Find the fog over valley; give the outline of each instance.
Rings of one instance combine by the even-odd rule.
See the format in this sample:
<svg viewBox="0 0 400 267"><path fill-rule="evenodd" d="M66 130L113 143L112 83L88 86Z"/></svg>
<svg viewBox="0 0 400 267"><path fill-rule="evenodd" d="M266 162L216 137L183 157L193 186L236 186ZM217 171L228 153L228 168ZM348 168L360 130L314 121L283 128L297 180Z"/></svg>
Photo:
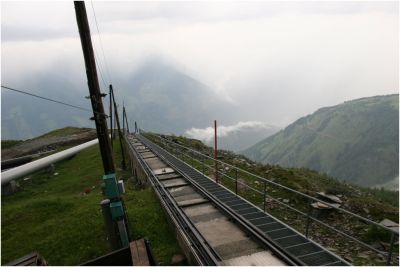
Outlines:
<svg viewBox="0 0 400 267"><path fill-rule="evenodd" d="M182 134L209 142L213 120L219 120L221 138L230 136L234 142L249 139L238 147L227 147L234 150L243 149L321 107L334 105L356 98L394 93L398 90L398 41L398 18L396 2L246 2L225 3L197 2L123 2L116 4L108 2L94 2L88 13L98 67L100 87L107 94L109 82L113 84L118 102L126 106L131 126L135 121L145 130L167 133ZM90 102L84 98L88 92L81 48L72 4L67 2L47 3L31 3L3 2L2 7L2 85L66 101L90 108ZM79 126L94 127L90 113L68 108L2 90L2 139L27 139L62 126ZM93 11L96 10L97 26ZM247 133L251 134L246 137L240 134Z"/></svg>

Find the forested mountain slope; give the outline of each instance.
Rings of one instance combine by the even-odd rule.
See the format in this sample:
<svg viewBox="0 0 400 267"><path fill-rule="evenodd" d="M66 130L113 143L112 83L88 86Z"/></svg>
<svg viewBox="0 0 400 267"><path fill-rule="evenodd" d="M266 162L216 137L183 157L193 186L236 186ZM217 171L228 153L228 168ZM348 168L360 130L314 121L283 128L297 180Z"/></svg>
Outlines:
<svg viewBox="0 0 400 267"><path fill-rule="evenodd" d="M265 139L245 150L243 154L254 160L264 163L275 164L291 167L305 167L326 173L331 176L363 186L373 186L379 184L384 184L398 178L399 174L399 131L399 94L393 95L377 96L348 101L342 104L331 107L322 108L310 115L301 118L274 135Z"/></svg>

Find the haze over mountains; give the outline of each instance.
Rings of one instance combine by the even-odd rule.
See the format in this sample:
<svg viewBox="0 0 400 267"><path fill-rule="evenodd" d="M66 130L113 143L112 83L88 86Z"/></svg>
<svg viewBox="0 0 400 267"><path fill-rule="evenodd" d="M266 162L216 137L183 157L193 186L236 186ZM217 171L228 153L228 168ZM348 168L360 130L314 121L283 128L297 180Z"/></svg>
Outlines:
<svg viewBox="0 0 400 267"><path fill-rule="evenodd" d="M130 116L132 120L137 120L141 128L150 131L158 131L164 133L184 134L184 131L192 127L204 127L212 124L216 116L227 123L233 123L235 118L231 114L235 109L234 105L221 98L210 88L204 84L181 72L164 62L157 60L150 60L143 64L134 74L124 81L125 86L119 88L117 92L125 96L123 100Z"/></svg>
<svg viewBox="0 0 400 267"><path fill-rule="evenodd" d="M254 121L248 121L246 122L239 122L233 125L217 125L218 148L237 152L244 149L265 138L275 133L280 129L279 127L260 122ZM194 138L203 141L206 145L214 147L214 138L215 132L214 127L208 127L202 129L196 128L192 128L186 131L185 135L191 138Z"/></svg>
<svg viewBox="0 0 400 267"><path fill-rule="evenodd" d="M233 125L241 121L246 122L246 117L242 115L238 107L215 93L211 88L187 75L161 60L153 59L145 62L128 76L120 79L118 85L114 85L114 90L121 109L121 103L125 105L132 129L134 121L138 122L139 127L145 130L163 133L183 134L193 128L201 129L212 125L215 118L222 125ZM2 90L2 139L26 139L40 135L50 130L67 126L88 127L94 127L94 122L89 120L91 113L79 110L12 92ZM89 101L83 97L88 94L87 88L75 89L76 85L71 82L66 76L37 76L28 78L25 83L33 93L91 109ZM275 132L277 128L273 126L265 127L264 123L258 122L252 127L247 127L246 130L230 132L221 137L222 148L237 150L243 149ZM108 96L102 101L108 114ZM102 85L102 90L108 93L106 88Z"/></svg>
<svg viewBox="0 0 400 267"><path fill-rule="evenodd" d="M337 106L322 108L310 115L301 118L277 133L244 150L243 154L254 160L265 163L274 164L291 167L305 167L326 173L331 176L363 186L383 185L388 184L392 186L398 181L399 173L399 94L380 96L364 98L346 102Z"/></svg>
<svg viewBox="0 0 400 267"><path fill-rule="evenodd" d="M88 127L94 127L94 122L89 120L92 115L91 113L28 96L2 89L1 96L1 135L2 139L26 139L35 137L43 134L51 130L67 126ZM29 88L29 93L38 94L43 96L90 109L90 103L85 99L83 94L75 90L71 90L73 87L69 81L60 77L48 76L44 77L27 77L25 83ZM16 89L26 89L17 87Z"/></svg>

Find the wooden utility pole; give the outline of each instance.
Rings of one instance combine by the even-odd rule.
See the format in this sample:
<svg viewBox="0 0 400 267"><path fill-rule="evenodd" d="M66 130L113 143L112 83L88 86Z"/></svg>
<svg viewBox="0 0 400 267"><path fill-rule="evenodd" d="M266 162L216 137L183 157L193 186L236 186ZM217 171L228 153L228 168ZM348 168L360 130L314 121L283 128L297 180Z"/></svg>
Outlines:
<svg viewBox="0 0 400 267"><path fill-rule="evenodd" d="M101 96L97 73L94 53L93 49L85 5L83 1L74 1L75 10L84 57L89 90L96 128L103 164L105 174L115 173L115 168L111 150L111 144L108 133L108 129Z"/></svg>
<svg viewBox="0 0 400 267"><path fill-rule="evenodd" d="M113 116L114 114L114 121L113 119L114 125L115 128L116 122L117 118L116 120L115 110ZM115 131L113 135L112 134L112 139L115 140L116 135Z"/></svg>
<svg viewBox="0 0 400 267"><path fill-rule="evenodd" d="M109 234L114 241L119 235L120 243L120 247L125 247L129 245L129 236L127 226L127 218L124 205L121 196L122 193L115 173L115 167L111 149L111 143L109 137L106 116L104 111L97 73L94 53L92 45L90 32L85 5L84 1L74 1L75 10L80 36L84 57L89 90L96 128L103 164L104 171L105 175L103 176L104 194L108 197L107 201L101 203L103 211L108 211L103 213L110 225L109 230Z"/></svg>
<svg viewBox="0 0 400 267"><path fill-rule="evenodd" d="M115 100L112 86L110 83L110 88L113 101L114 105L114 112L116 117L115 120L117 125L119 136L119 140L121 149L122 157L122 167L124 170L126 169L125 158L124 150L122 142L123 138L123 135L121 131L119 119L117 106Z"/></svg>
<svg viewBox="0 0 400 267"><path fill-rule="evenodd" d="M123 109L123 114L124 116L127 129L128 134L130 132L129 127L127 116L126 111L124 106Z"/></svg>
<svg viewBox="0 0 400 267"><path fill-rule="evenodd" d="M124 135L125 132L125 108L123 103L123 112L122 125L122 129Z"/></svg>
<svg viewBox="0 0 400 267"><path fill-rule="evenodd" d="M218 171L218 161L217 163L218 158L218 154L217 139L217 122L218 121L214 120L214 125L215 133L214 140L215 138L214 146L214 150L215 166L215 178L217 183L219 182Z"/></svg>
<svg viewBox="0 0 400 267"><path fill-rule="evenodd" d="M112 139L113 133L113 123L112 119L113 115L112 108L112 95L111 97L112 92L110 91L112 90L110 87L109 92L109 106L110 114L109 112L110 124L110 128L111 132L110 130L111 139L110 137L111 141L111 147L113 150L113 143L112 141L113 137Z"/></svg>

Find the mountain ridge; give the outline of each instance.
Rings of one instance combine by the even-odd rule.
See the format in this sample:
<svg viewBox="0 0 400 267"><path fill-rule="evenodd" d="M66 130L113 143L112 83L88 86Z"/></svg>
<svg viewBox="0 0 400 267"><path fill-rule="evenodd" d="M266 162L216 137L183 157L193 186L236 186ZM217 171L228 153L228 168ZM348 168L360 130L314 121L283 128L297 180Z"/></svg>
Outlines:
<svg viewBox="0 0 400 267"><path fill-rule="evenodd" d="M319 171L325 172L329 175L363 186L372 186L385 183L398 176L398 119L398 94L376 96L352 100L334 106L321 108L311 114L304 116L277 133L240 152L252 159L263 163L278 164L289 167L305 167ZM376 163L374 167L370 165Z"/></svg>
<svg viewBox="0 0 400 267"><path fill-rule="evenodd" d="M123 100L125 105L130 125L136 120L140 127L147 130L153 130L161 132L181 134L187 129L193 127L206 127L216 118L230 123L234 123L232 114L235 110L233 104L219 97L213 90L203 83L191 77L163 60L152 59L143 63L130 73L129 77L120 78L119 83L114 86L116 100ZM51 130L68 126L85 127L94 127L94 122L89 120L91 112L62 107L56 104L11 92L2 90L1 106L2 116L2 139L28 139ZM84 98L88 93L87 84L81 84L77 85L71 82L70 77L66 76L55 77L51 76L33 76L25 78L17 88L37 94L90 109L90 102ZM103 101L106 112L108 112L108 95ZM120 113L122 107L118 106Z"/></svg>

